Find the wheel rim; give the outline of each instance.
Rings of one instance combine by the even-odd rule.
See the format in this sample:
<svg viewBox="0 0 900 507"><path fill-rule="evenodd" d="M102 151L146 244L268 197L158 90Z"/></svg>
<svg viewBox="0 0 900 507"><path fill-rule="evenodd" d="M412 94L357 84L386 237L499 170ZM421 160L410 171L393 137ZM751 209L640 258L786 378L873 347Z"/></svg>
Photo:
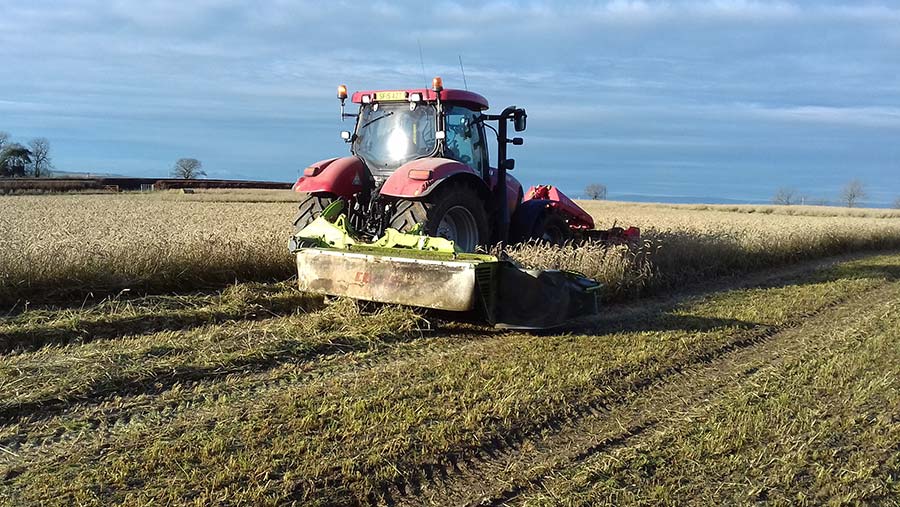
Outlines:
<svg viewBox="0 0 900 507"><path fill-rule="evenodd" d="M461 249L468 252L472 252L479 243L478 230L476 220L470 211L462 206L454 206L445 213L437 227L437 236L454 241L457 246Z"/></svg>

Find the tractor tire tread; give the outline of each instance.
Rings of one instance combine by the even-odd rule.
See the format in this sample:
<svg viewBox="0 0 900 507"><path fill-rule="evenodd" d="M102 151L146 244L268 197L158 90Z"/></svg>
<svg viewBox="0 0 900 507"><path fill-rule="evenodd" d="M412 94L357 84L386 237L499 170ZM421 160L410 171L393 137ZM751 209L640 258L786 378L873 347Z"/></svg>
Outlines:
<svg viewBox="0 0 900 507"><path fill-rule="evenodd" d="M434 215L440 212L441 204L446 200L446 196L467 196L462 198L463 202L468 201L469 207L479 206L480 210L471 210L476 214L479 225L479 245L484 245L489 242L490 232L487 212L484 208L484 202L479 198L476 190L464 182L449 182L440 188L436 189L424 199L398 201L396 210L390 222L390 227L402 232L410 231L416 224L423 224L426 228L425 233L431 235L436 235L435 231L427 229L437 226L436 221L440 218Z"/></svg>
<svg viewBox="0 0 900 507"><path fill-rule="evenodd" d="M298 213L294 219L293 224L296 232L302 229L318 217L325 208L333 202L334 198L326 196L321 196L313 194L306 194L302 197L298 207Z"/></svg>
<svg viewBox="0 0 900 507"><path fill-rule="evenodd" d="M403 200L398 203L396 211L389 226L399 231L408 231L418 224L423 224L428 220L430 208L434 208L432 204L424 201Z"/></svg>

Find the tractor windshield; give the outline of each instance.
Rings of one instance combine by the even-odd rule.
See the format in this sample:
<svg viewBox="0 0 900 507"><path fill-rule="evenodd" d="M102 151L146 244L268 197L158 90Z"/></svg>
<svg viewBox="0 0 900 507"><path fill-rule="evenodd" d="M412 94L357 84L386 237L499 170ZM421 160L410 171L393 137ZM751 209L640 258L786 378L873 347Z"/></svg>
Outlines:
<svg viewBox="0 0 900 507"><path fill-rule="evenodd" d="M352 151L364 160L373 172L393 171L406 162L434 154L436 147L436 107L428 104L417 104L411 111L409 102L367 104L361 107Z"/></svg>

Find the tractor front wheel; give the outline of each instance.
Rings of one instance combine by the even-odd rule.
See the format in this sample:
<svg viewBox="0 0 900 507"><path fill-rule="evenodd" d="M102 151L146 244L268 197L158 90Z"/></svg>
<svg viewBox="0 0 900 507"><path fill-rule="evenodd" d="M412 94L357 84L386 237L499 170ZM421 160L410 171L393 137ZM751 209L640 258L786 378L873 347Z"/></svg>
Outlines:
<svg viewBox="0 0 900 507"><path fill-rule="evenodd" d="M304 228L322 213L326 207L330 205L336 199L332 196L324 195L319 195L308 193L303 193L298 207L298 213L293 222L294 228L294 233L298 232Z"/></svg>
<svg viewBox="0 0 900 507"><path fill-rule="evenodd" d="M458 248L466 252L474 252L477 246L486 244L489 240L488 218L482 201L475 190L463 183L449 183L437 189L424 200L406 200L398 202L396 210L389 226L402 232L410 231L416 224L422 224L424 232L427 236L440 237L454 241Z"/></svg>

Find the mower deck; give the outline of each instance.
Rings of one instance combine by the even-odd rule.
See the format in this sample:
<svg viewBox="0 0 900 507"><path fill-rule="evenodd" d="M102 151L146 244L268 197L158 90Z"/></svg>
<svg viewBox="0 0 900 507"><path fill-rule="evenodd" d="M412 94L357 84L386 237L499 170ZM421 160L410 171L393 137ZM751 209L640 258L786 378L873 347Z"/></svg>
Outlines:
<svg viewBox="0 0 900 507"><path fill-rule="evenodd" d="M454 244L444 239L403 233L390 229L384 237L374 243L358 244L348 227L337 202L324 211L320 217L291 238L291 251L296 254L299 288L304 291L376 302L413 306L456 313L467 318L474 317L494 326L527 329L543 329L558 326L573 318L594 314L598 312L597 282L572 272L528 270L492 256L457 252Z"/></svg>

